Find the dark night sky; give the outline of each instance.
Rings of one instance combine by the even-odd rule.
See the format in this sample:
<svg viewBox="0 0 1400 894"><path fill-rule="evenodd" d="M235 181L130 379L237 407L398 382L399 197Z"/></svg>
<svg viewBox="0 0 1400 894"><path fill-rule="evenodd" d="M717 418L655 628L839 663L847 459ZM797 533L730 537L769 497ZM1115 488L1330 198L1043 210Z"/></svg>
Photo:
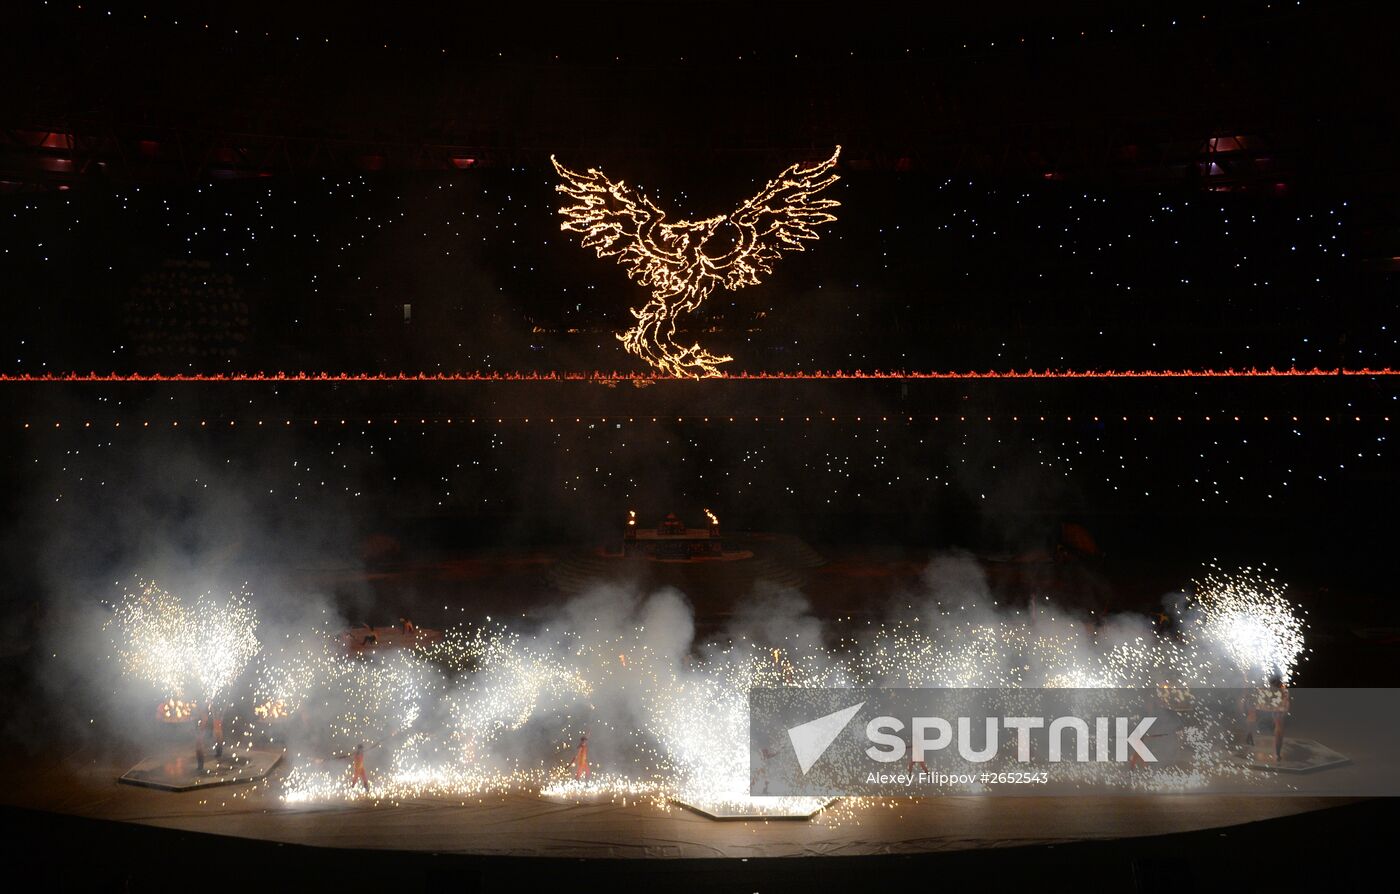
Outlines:
<svg viewBox="0 0 1400 894"><path fill-rule="evenodd" d="M786 256L763 286L714 296L693 327L746 371L1395 366L1394 256L1400 256L1388 30L1380 4L1092 5L1065 12L981 5L935 21L907 9L785 5L602 4L566 17L531 8L412 15L397 7L322 13L214 3L122 9L27 2L0 58L8 81L30 85L0 98L0 372L637 370L613 339L642 290L559 232L549 153L639 185L677 213L722 212L787 165L843 145L840 217L807 254ZM1257 545L1305 541L1313 519L1360 555L1388 532L1390 379L1326 381L1034 384L714 386L480 388L4 386L6 473L20 509L8 524L83 532L134 505L151 518L177 494L199 518L205 487L243 494L274 530L351 519L354 535L444 518L485 539L577 538L637 503L652 511L717 504L741 525L796 529L815 538L880 537L928 545L1034 540L1064 517L1087 518L1137 544L1197 524ZM763 414L761 425L621 424L619 418ZM500 415L536 421L447 431L443 420ZM834 410L862 420L814 432L794 419ZM931 416L998 419L974 430L932 427ZM1197 421L1166 434L1146 417L1180 413ZM877 426L876 416L921 415L915 427ZM295 419L292 429L256 434L258 420ZM366 422L310 431L310 421L365 418Z"/></svg>

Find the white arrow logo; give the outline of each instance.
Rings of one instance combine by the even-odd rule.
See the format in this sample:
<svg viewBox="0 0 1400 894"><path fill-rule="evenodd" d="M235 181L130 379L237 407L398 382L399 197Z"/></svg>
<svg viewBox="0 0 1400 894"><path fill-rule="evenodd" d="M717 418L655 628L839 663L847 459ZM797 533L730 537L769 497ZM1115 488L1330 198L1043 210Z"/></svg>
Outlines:
<svg viewBox="0 0 1400 894"><path fill-rule="evenodd" d="M799 764L801 772L805 775L839 735L863 706L863 702L791 728L787 731Z"/></svg>

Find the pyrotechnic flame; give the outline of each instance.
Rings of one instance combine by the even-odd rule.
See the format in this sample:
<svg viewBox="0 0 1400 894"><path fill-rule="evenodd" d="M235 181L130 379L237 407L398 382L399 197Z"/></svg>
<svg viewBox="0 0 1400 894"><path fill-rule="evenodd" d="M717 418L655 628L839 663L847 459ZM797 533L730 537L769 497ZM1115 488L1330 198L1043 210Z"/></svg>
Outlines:
<svg viewBox="0 0 1400 894"><path fill-rule="evenodd" d="M254 707L254 716L262 720L280 720L290 716L290 712L285 701L281 699L272 699Z"/></svg>
<svg viewBox="0 0 1400 894"><path fill-rule="evenodd" d="M182 700L175 698L169 698L159 704L157 711L158 719L164 722L173 723L181 723L192 718L197 707L195 702Z"/></svg>

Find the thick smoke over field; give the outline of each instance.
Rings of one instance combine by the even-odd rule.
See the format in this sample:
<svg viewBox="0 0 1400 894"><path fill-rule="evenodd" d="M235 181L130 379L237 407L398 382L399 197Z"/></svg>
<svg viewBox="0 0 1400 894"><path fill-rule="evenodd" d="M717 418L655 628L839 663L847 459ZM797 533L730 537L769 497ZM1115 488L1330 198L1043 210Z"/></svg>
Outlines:
<svg viewBox="0 0 1400 894"><path fill-rule="evenodd" d="M695 640L690 609L681 594L601 586L563 605L549 620L524 628L465 626L412 656L399 652L362 660L318 652L322 669L306 678L303 691L287 691L314 729L331 728L331 742L317 741L321 753L343 753L359 741L383 751L377 766L389 795L460 794L518 787L565 793L581 790L568 771L573 746L588 733L592 768L603 780L599 788L616 793L658 791L711 800L741 799L749 781L747 692L755 686L1117 687L1257 685L1283 665L1290 671L1302 648L1287 604L1271 600L1264 582L1247 576L1224 578L1178 622L1190 628L1178 638L1162 637L1146 621L1125 617L1096 622L1043 604L1034 611L979 603L977 570L964 555L935 561L918 618L852 630L816 623L799 595L788 592L759 601L718 637ZM288 779L288 797L294 801L353 795L337 765L314 759Z"/></svg>
<svg viewBox="0 0 1400 894"><path fill-rule="evenodd" d="M285 742L294 759L288 798L347 795L344 756L357 742L368 744L375 776L391 791L467 792L491 787L570 787L569 762L583 733L589 736L591 766L613 790L703 788L712 796L730 796L748 784L747 693L753 686L1150 686L1165 676L1198 684L1237 685L1241 676L1292 661L1300 646L1274 622L1286 609L1268 602L1265 622L1232 603L1197 623L1201 604L1181 612L1178 624L1206 635L1190 640L1161 636L1142 618L1075 614L1040 598L1029 604L1000 604L980 562L965 552L935 554L914 592L894 591L853 618L821 618L800 590L764 587L731 596L732 614L699 636L693 606L678 590L601 580L550 610L547 588L518 595L531 617L489 618L472 608L471 582L436 588L457 613L415 617L444 635L415 647L350 654L339 635L354 622L381 616L360 551L368 517L338 510L354 500L309 490L290 503L274 492L296 485L289 471L308 461L294 440L271 440L254 453L217 459L158 438L146 449L69 460L82 474L82 488L61 476L32 484L36 511L49 533L32 551L44 618L31 664L40 688L57 708L48 718L19 714L6 721L15 738L35 746L52 738L130 756L185 742L184 734L155 720L156 705L169 697L202 698L194 680L184 688L131 655L151 640L111 621L123 615L123 596L151 580L192 612L216 610L227 594L248 590L258 652L219 696L229 711L236 740ZM345 444L335 458L378 472L374 454Z"/></svg>
<svg viewBox="0 0 1400 894"><path fill-rule="evenodd" d="M35 471L15 500L29 522L8 532L7 547L15 559L12 574L24 582L34 617L33 639L25 669L51 712L11 712L4 732L21 747L46 747L56 740L71 748L129 751L131 746L149 747L172 734L154 721L157 703L172 693L122 673L117 655L123 646L111 624L125 592L137 591L149 580L191 607L202 593L221 606L230 594L248 590L256 637L263 642L283 625L315 617L338 629L342 610L354 613L369 600L366 589L342 586L334 596L306 583L306 568L359 566L357 524L343 513L327 512L324 500L287 505L268 485L267 472L294 467L297 451L273 441L252 455L207 453L166 434L151 433L136 450L103 440L54 458L35 447L29 460Z"/></svg>

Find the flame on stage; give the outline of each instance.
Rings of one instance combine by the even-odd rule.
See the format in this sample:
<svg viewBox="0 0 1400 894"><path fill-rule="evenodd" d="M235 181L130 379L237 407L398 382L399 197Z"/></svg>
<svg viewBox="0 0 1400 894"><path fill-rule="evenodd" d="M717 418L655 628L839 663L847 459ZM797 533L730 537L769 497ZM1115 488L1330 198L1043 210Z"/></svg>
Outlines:
<svg viewBox="0 0 1400 894"><path fill-rule="evenodd" d="M254 707L254 716L261 720L278 720L287 718L291 712L285 700L278 698L274 698Z"/></svg>
<svg viewBox="0 0 1400 894"><path fill-rule="evenodd" d="M187 701L173 697L161 702L157 709L157 716L162 722L177 723L188 721L193 717L197 704L192 701Z"/></svg>

